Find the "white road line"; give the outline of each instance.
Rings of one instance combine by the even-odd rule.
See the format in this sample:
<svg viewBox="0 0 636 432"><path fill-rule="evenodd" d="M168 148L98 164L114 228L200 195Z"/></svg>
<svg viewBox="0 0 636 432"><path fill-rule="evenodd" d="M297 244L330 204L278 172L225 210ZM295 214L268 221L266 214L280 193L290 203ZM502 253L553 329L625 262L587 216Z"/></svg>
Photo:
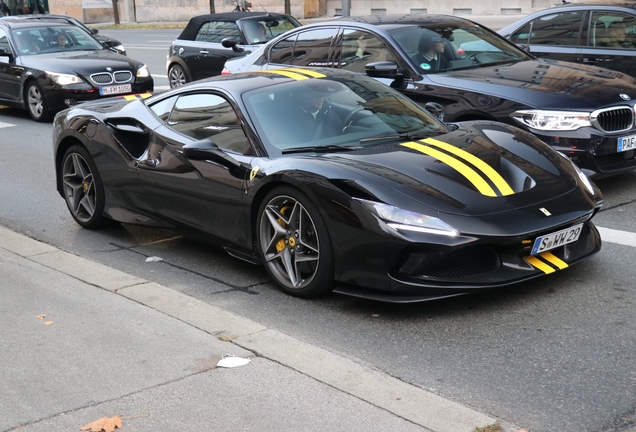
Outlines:
<svg viewBox="0 0 636 432"><path fill-rule="evenodd" d="M601 227L597 227L601 235L602 242L614 243L634 247L636 247L636 233L625 231Z"/></svg>
<svg viewBox="0 0 636 432"><path fill-rule="evenodd" d="M5 128L9 127L16 126L15 124L6 123L0 122L0 128Z"/></svg>

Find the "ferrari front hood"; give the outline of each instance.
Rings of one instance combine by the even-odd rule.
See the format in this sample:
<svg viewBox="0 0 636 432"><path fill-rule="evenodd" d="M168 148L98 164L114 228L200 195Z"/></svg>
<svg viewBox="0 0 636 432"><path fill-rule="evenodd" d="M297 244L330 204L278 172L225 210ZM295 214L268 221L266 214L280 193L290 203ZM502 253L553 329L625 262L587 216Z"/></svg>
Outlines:
<svg viewBox="0 0 636 432"><path fill-rule="evenodd" d="M579 187L570 162L532 135L517 128L491 122L462 123L458 129L443 135L418 140L372 146L356 152L327 155L323 156L366 178L382 184L440 212L469 216L476 216L508 211L536 205L562 196Z"/></svg>

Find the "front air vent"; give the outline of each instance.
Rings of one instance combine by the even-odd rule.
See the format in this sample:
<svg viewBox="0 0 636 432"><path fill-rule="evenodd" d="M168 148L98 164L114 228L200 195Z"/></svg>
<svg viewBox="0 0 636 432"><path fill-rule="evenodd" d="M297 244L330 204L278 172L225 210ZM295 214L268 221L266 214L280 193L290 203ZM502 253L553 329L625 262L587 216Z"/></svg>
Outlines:
<svg viewBox="0 0 636 432"><path fill-rule="evenodd" d="M595 111L592 113L591 118L593 125L597 128L605 132L622 132L631 129L634 123L634 110L630 107L615 107Z"/></svg>
<svg viewBox="0 0 636 432"><path fill-rule="evenodd" d="M129 71L118 71L113 74L115 83L125 83L131 81L132 77L132 73Z"/></svg>
<svg viewBox="0 0 636 432"><path fill-rule="evenodd" d="M97 84L109 84L113 82L113 78L111 74L106 72L102 73L94 74L90 76L91 80Z"/></svg>

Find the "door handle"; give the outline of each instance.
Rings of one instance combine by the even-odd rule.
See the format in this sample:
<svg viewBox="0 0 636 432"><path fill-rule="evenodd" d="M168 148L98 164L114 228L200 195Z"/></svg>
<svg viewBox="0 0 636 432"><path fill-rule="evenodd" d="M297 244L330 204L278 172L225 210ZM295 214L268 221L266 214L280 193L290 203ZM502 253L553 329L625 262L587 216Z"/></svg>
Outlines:
<svg viewBox="0 0 636 432"><path fill-rule="evenodd" d="M598 59L594 58L583 58L582 61L583 63L592 64L596 64L600 61Z"/></svg>
<svg viewBox="0 0 636 432"><path fill-rule="evenodd" d="M199 53L202 54L209 54L209 51L205 50L200 50Z"/></svg>

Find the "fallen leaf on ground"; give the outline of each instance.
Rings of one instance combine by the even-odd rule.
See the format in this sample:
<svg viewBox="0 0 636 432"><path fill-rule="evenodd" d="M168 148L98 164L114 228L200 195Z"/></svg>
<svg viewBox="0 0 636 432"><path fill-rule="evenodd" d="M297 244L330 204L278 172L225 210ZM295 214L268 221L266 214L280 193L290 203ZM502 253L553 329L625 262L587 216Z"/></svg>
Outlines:
<svg viewBox="0 0 636 432"><path fill-rule="evenodd" d="M117 428L122 428L122 421L120 417L116 416L111 418L106 417L102 418L84 426L80 429L81 431L98 432L113 432Z"/></svg>
<svg viewBox="0 0 636 432"><path fill-rule="evenodd" d="M41 320L45 318L45 315L43 314L36 316L36 318Z"/></svg>
<svg viewBox="0 0 636 432"><path fill-rule="evenodd" d="M54 323L54 321L49 321L45 322L45 325L50 325Z"/></svg>

